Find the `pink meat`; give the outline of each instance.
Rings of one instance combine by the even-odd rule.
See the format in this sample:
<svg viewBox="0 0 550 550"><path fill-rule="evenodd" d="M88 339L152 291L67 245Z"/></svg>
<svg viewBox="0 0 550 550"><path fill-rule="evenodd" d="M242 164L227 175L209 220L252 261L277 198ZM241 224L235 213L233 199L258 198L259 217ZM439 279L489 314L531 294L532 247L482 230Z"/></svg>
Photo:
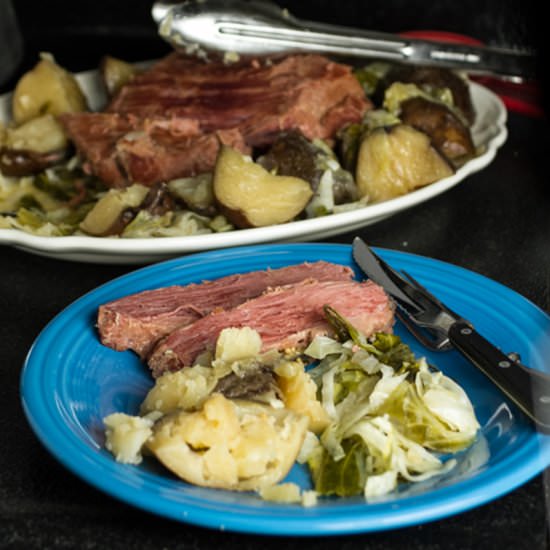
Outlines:
<svg viewBox="0 0 550 550"><path fill-rule="evenodd" d="M60 118L66 132L83 159L88 172L97 176L110 187L122 187L134 182L150 185L168 180L212 171L220 144L227 144L244 153L250 153L253 147L267 147L281 131L294 130L301 132L307 138L333 139L338 130L347 123L358 122L371 105L349 66L337 63L319 55L291 55L278 60L246 61L236 65L227 65L221 62L208 62L173 52L125 85L102 113L80 113L64 114Z"/></svg>
<svg viewBox="0 0 550 550"><path fill-rule="evenodd" d="M264 351L275 348L279 350L294 349L301 351L319 334L329 334L333 331L324 316L324 306L329 305L346 318L357 328L368 336L378 331L388 332L392 330L394 319L394 305L381 287L371 282L343 281L322 281L308 280L300 283L271 290L232 309L214 312L190 325L175 330L157 344L148 359L148 364L155 378L168 371L174 371L193 364L198 355L207 350L213 351L220 332L227 327L249 327L258 331L262 338Z"/></svg>
<svg viewBox="0 0 550 550"><path fill-rule="evenodd" d="M210 171L215 163L221 145L227 145L246 154L250 153L250 149L244 142L241 132L237 129L225 129L206 132L201 130L196 120L186 119L140 119L132 115L111 113L74 113L61 115L60 120L70 138L84 157L84 168L86 172L95 175L108 185L115 188L125 187L132 182L137 182L151 186L156 183L170 180L183 176L193 176Z"/></svg>
<svg viewBox="0 0 550 550"><path fill-rule="evenodd" d="M353 75L350 66L334 62L320 55L291 55L267 62L258 59L230 65L214 61L206 63L196 57L173 53L158 62L148 71L136 77L127 85L123 87L107 108L110 112L131 114L149 118L158 116L196 120L203 131L236 128L242 129L247 145L264 145L274 133L290 129L300 130L307 138L329 138L345 123L359 121L370 104L357 80Z"/></svg>
<svg viewBox="0 0 550 550"><path fill-rule="evenodd" d="M176 329L194 322L217 309L231 308L265 292L268 288L292 284L310 278L322 281L332 280L351 281L353 274L352 270L344 266L322 261L311 263L304 263L277 269L232 275L211 281L181 286L173 286L150 290L127 296L100 306L98 313L97 325L101 342L105 345L119 351L132 349L144 359L159 339Z"/></svg>

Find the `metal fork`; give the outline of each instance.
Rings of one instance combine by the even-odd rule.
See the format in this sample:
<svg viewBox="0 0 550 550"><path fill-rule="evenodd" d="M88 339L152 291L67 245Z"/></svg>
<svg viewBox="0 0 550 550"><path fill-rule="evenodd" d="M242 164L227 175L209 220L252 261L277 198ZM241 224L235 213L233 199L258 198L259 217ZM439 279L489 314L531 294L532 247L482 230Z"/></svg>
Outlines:
<svg viewBox="0 0 550 550"><path fill-rule="evenodd" d="M542 431L550 433L550 374L529 368L521 363L516 355L507 355L477 332L471 323L450 309L407 273L396 271L374 253L362 239L355 237L353 244L353 256L357 264L369 278L384 288L395 301L398 307L397 314L414 336L424 345L430 349L442 351L454 348L485 374L489 378L526 414L533 420Z"/></svg>

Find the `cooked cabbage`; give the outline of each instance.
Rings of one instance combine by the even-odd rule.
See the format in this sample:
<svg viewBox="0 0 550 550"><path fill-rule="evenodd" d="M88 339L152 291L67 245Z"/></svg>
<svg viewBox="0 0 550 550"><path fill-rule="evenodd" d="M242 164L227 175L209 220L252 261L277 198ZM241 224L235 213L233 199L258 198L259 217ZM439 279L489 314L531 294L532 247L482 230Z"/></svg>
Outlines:
<svg viewBox="0 0 550 550"><path fill-rule="evenodd" d="M378 334L368 341L344 319L328 307L328 316L342 341L318 336L306 351L321 360L309 373L318 386L323 406L331 418L331 424L321 433L318 444L309 443L307 453L303 450L300 458L308 462L316 490L319 494L345 496L362 494L368 499L376 498L393 490L400 481L419 481L446 472L455 465L454 459L443 461L434 452L455 452L471 445L476 437L479 426L472 405L463 389L444 374L429 367L424 358L417 359L409 348L395 335Z"/></svg>

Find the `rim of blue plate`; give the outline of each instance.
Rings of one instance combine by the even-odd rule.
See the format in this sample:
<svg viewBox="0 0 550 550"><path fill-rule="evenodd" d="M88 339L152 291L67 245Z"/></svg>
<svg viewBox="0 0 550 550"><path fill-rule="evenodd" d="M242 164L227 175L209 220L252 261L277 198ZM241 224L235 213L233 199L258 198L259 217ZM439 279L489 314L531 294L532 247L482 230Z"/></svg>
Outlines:
<svg viewBox="0 0 550 550"><path fill-rule="evenodd" d="M48 391L57 388L53 375L60 366L45 368L51 363L49 355L59 342L68 323L81 319L107 299L132 292L149 281L156 280L160 286L177 275L191 280L207 266L224 265L225 273L234 272L230 262L240 262L241 271L249 267L257 270L261 257L278 258L275 263L299 257L301 262L322 259L351 265L351 246L342 244L308 243L243 246L219 251L209 251L173 259L141 268L112 280L83 295L54 317L40 333L28 353L21 376L21 397L26 417L39 440L58 461L82 479L111 496L154 514L200 526L253 534L310 536L351 534L387 530L441 519L479 506L506 494L534 477L550 464L550 438L527 427L522 433L521 444L510 454L474 476L449 485L406 498L366 504L364 500L338 501L323 501L321 505L311 508L275 504L259 501L252 506L233 499L222 499L216 490L182 492L179 482L117 463L113 458L102 453L89 434L65 413L65 404L44 398ZM506 302L506 307L516 308L535 322L550 327L550 318L542 309L507 287L474 272L442 261L404 252L374 248L389 263L406 263L408 270L422 269L460 279L466 285L479 285L498 300Z"/></svg>

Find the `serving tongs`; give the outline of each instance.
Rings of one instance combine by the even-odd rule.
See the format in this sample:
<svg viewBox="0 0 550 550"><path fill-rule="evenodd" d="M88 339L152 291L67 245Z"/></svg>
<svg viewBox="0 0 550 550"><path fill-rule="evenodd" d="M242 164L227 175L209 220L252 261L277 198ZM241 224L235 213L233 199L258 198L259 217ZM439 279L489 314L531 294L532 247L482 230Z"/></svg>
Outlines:
<svg viewBox="0 0 550 550"><path fill-rule="evenodd" d="M429 349L443 351L454 348L479 369L513 402L533 421L541 432L550 433L550 375L541 371L529 368L522 364L514 353L507 355L478 333L472 324L450 309L434 296L409 274L403 271L398 272L376 255L362 239L356 237L353 242L353 258L367 277L384 288L396 303L398 317L418 340Z"/></svg>
<svg viewBox="0 0 550 550"><path fill-rule="evenodd" d="M152 10L153 17L159 26L159 35L176 48L191 51L227 53L242 55L274 55L295 52L312 52L358 58L364 58L461 69L473 74L490 74L513 78L530 78L536 75L536 58L532 53L510 49L445 43L410 38L392 34L326 24L298 19L275 4L264 0L188 0L179 4L172 4L161 1L155 3Z"/></svg>

